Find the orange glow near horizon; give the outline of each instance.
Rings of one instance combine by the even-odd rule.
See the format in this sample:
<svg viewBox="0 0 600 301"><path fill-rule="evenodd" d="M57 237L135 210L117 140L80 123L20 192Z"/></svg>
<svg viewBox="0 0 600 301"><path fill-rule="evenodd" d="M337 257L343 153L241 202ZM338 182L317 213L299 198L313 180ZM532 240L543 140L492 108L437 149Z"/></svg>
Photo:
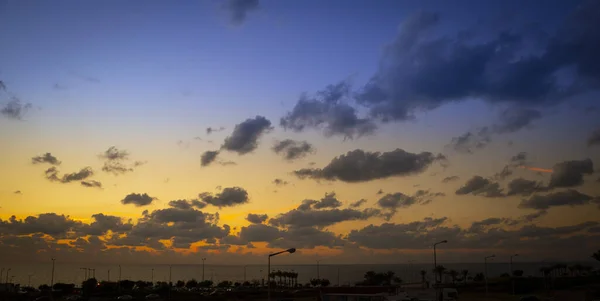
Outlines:
<svg viewBox="0 0 600 301"><path fill-rule="evenodd" d="M553 170L551 169L547 169L536 167L525 166L521 165L522 166L518 166L523 169L527 169L532 171L536 171L546 173L553 173Z"/></svg>

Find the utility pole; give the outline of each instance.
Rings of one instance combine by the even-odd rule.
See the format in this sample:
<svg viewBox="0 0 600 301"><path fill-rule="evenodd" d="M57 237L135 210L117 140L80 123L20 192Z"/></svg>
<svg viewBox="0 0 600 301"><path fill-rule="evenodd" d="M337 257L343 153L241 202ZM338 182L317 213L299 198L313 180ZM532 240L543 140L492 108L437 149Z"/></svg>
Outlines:
<svg viewBox="0 0 600 301"><path fill-rule="evenodd" d="M5 284L8 284L8 279L9 273L11 270L11 268L9 268L6 270L6 274L5 278L6 276Z"/></svg>
<svg viewBox="0 0 600 301"><path fill-rule="evenodd" d="M28 276L28 287L31 287L31 277L34 275L30 274Z"/></svg>
<svg viewBox="0 0 600 301"><path fill-rule="evenodd" d="M337 272L337 276L338 288L340 285L340 268L338 265Z"/></svg>
<svg viewBox="0 0 600 301"><path fill-rule="evenodd" d="M321 260L316 260L317 266L317 279L320 279L320 268L319 264Z"/></svg>
<svg viewBox="0 0 600 301"><path fill-rule="evenodd" d="M0 271L0 283L1 281L4 270L4 268L1 268Z"/></svg>
<svg viewBox="0 0 600 301"><path fill-rule="evenodd" d="M84 270L84 281L88 280L88 272L87 274L88 269L83 267L81 268L80 269L80 270Z"/></svg>
<svg viewBox="0 0 600 301"><path fill-rule="evenodd" d="M244 268L244 278L243 279L245 283L246 281L246 271L247 265L245 265Z"/></svg>
<svg viewBox="0 0 600 301"><path fill-rule="evenodd" d="M55 258L51 258L52 262L52 268L51 283L50 287L51 289L53 288L54 280L55 264Z"/></svg>
<svg viewBox="0 0 600 301"><path fill-rule="evenodd" d="M95 270L97 269L93 268L95 269L92 269L93 274L93 278L96 279L95 274Z"/></svg>
<svg viewBox="0 0 600 301"><path fill-rule="evenodd" d="M511 285L511 289L513 296L515 293L515 287L514 283L515 281L513 273L513 257L519 256L517 255L519 254L515 254L510 256L510 269Z"/></svg>
<svg viewBox="0 0 600 301"><path fill-rule="evenodd" d="M107 282L110 282L110 269L108 269L107 272Z"/></svg>
<svg viewBox="0 0 600 301"><path fill-rule="evenodd" d="M495 257L495 255L491 255L484 258L484 263L485 281L485 285L486 297L488 294L488 285L487 264L487 260Z"/></svg>
<svg viewBox="0 0 600 301"><path fill-rule="evenodd" d="M151 271L151 281L154 287L154 268L152 268Z"/></svg>

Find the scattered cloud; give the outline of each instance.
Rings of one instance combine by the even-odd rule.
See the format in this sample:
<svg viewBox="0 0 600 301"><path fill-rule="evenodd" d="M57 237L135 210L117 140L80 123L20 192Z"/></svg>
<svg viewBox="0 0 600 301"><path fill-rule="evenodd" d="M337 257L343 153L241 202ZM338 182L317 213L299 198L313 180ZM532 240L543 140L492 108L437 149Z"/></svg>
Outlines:
<svg viewBox="0 0 600 301"><path fill-rule="evenodd" d="M201 159L201 166L207 166L211 164L211 163L215 161L219 153L219 151L206 151L202 154Z"/></svg>
<svg viewBox="0 0 600 301"><path fill-rule="evenodd" d="M209 127L207 128L206 129L206 134L209 135L213 133L218 132L225 130L225 128L223 127L213 128L215 127ZM201 140L201 138L200 137L195 137L199 139L197 140Z"/></svg>
<svg viewBox="0 0 600 301"><path fill-rule="evenodd" d="M256 116L254 119L250 118L241 123L236 125L231 135L225 139L222 149L238 153L240 156L254 151L257 147L259 138L264 134L272 129L271 122L264 117L260 116Z"/></svg>
<svg viewBox="0 0 600 301"><path fill-rule="evenodd" d="M80 183L82 186L96 188L102 188L102 183L98 181L93 180L89 180L87 181L81 181Z"/></svg>
<svg viewBox="0 0 600 301"><path fill-rule="evenodd" d="M22 103L18 98L13 98L3 106L0 107L0 114L5 117L12 119L18 120L22 120L27 111L32 108L32 103Z"/></svg>
<svg viewBox="0 0 600 301"><path fill-rule="evenodd" d="M19 195L23 193L19 190L17 190L12 193L16 194L20 194Z"/></svg>
<svg viewBox="0 0 600 301"><path fill-rule="evenodd" d="M318 91L316 97L310 97L305 94L298 100L291 112L288 112L286 116L280 119L280 124L284 129L288 129L297 132L301 132L307 129L322 129L326 137L339 136L352 139L367 135L373 134L377 127L374 122L369 119L358 117L357 110L346 103L345 100L349 97L350 89L350 85L346 82L341 82L335 85L330 85L322 91Z"/></svg>
<svg viewBox="0 0 600 301"><path fill-rule="evenodd" d="M54 156L50 153L45 153L45 154L33 157L31 160L32 164L39 164L46 163L57 166L61 164L61 161L57 159L58 158Z"/></svg>
<svg viewBox="0 0 600 301"><path fill-rule="evenodd" d="M268 219L268 215L264 214L257 214L249 213L245 219L254 224L259 224L263 223Z"/></svg>
<svg viewBox="0 0 600 301"><path fill-rule="evenodd" d="M454 193L457 195L468 195L466 194L480 195L486 197L500 197L505 196L500 188L498 183L491 181L480 176L475 176L470 179L461 187Z"/></svg>
<svg viewBox="0 0 600 301"><path fill-rule="evenodd" d="M328 165L321 169L317 168L306 169L302 169L294 171L295 175L300 178L323 179L332 181L337 180L351 183L360 182L364 182L391 177L400 176L405 176L422 173L437 159L433 154L428 152L414 153L407 152L401 149L397 149L389 152L369 152L358 149L334 158Z"/></svg>
<svg viewBox="0 0 600 301"><path fill-rule="evenodd" d="M147 206L151 204L156 198L152 197L145 193L141 194L135 193L130 193L132 194L128 194L125 198L121 200L121 203L125 205L129 204L133 204L137 207Z"/></svg>
<svg viewBox="0 0 600 301"><path fill-rule="evenodd" d="M345 221L358 220L366 220L372 217L381 215L379 210L367 209L361 211L354 209L342 209L334 208L336 209L316 210L301 210L295 209L281 214L269 220L269 224L278 227L315 227L321 229L321 228Z"/></svg>
<svg viewBox="0 0 600 301"><path fill-rule="evenodd" d="M305 141L297 141L289 139L284 140L276 142L272 149L276 154L282 154L286 160L291 161L301 158L305 157L306 155L314 152L314 147L309 143Z"/></svg>
<svg viewBox="0 0 600 301"><path fill-rule="evenodd" d="M62 177L59 177L59 172L57 168L53 166L45 171L45 175L48 180L55 182L68 183L76 181L81 181L86 179L94 174L94 173L91 167L85 167L76 172L64 174Z"/></svg>
<svg viewBox="0 0 600 301"><path fill-rule="evenodd" d="M551 207L564 206L572 206L585 205L590 203L593 199L591 196L584 194L572 189L567 189L569 190L552 193L545 195L535 195L526 200L522 200L520 204L519 203L519 208L524 208L544 210Z"/></svg>
<svg viewBox="0 0 600 301"><path fill-rule="evenodd" d="M246 190L240 187L226 187L219 193L213 195L213 194L207 192L199 194L200 199L204 202L210 205L217 207L231 207L244 204L249 202L248 194Z"/></svg>
<svg viewBox="0 0 600 301"><path fill-rule="evenodd" d="M483 148L488 145L491 141L490 132L488 127L484 127L476 131L469 131L462 135L457 137L452 138L451 143L447 145L455 151L463 153L473 153L475 150Z"/></svg>
<svg viewBox="0 0 600 301"><path fill-rule="evenodd" d="M230 23L237 26L242 24L246 19L249 12L259 9L259 0L227 0L224 4L224 8L230 13Z"/></svg>
<svg viewBox="0 0 600 301"><path fill-rule="evenodd" d="M288 182L278 178L277 178L275 179L274 179L272 183L276 185L277 186L284 186L289 184Z"/></svg>
<svg viewBox="0 0 600 301"><path fill-rule="evenodd" d="M134 161L132 165L128 166L126 162L129 161L130 154L128 151L120 149L114 146L110 146L106 151L99 155L100 158L105 160L102 171L116 175L124 174L129 172L133 172L135 168L140 166L146 164L146 161Z"/></svg>
<svg viewBox="0 0 600 301"><path fill-rule="evenodd" d="M125 150L121 150L114 146L110 146L105 152L100 155L101 158L111 161L116 160L127 160L129 157L129 153Z"/></svg>
<svg viewBox="0 0 600 301"><path fill-rule="evenodd" d="M106 162L105 162L102 168L102 171L116 175L123 174L129 172L133 172L134 169L130 167L125 166L123 163L116 161L108 161Z"/></svg>
<svg viewBox="0 0 600 301"><path fill-rule="evenodd" d="M361 199L357 201L350 204L350 208L358 208L360 207L368 201L365 199Z"/></svg>
<svg viewBox="0 0 600 301"><path fill-rule="evenodd" d="M513 133L527 127L531 127L532 122L542 117L540 111L533 109L517 107L511 107L501 112L500 117L500 122L492 127L493 128L493 132L501 134L508 133Z"/></svg>
<svg viewBox="0 0 600 301"><path fill-rule="evenodd" d="M202 209L207 206L207 204L196 199L190 200L185 200L182 199L178 200L173 200L168 203L169 206L174 208L186 210L194 208L198 209Z"/></svg>
<svg viewBox="0 0 600 301"><path fill-rule="evenodd" d="M456 181L460 179L460 177L456 176L449 176L442 179L442 183L447 183Z"/></svg>

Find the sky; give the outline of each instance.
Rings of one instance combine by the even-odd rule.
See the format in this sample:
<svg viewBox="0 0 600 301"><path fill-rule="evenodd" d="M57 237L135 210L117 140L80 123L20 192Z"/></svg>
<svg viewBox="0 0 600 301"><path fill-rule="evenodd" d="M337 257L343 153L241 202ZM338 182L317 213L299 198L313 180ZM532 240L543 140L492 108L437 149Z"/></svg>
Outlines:
<svg viewBox="0 0 600 301"><path fill-rule="evenodd" d="M51 258L70 262L197 263L206 256L214 263L262 263L268 253L297 247L297 253L277 259L283 263L311 263L320 258L332 263L378 263L429 262L433 243L447 239L438 256L449 262L472 262L494 253L503 261L516 252L524 262L543 259L587 261L600 246L600 65L599 1L452 1L333 0L329 1L222 0L218 1L20 1L0 0L0 105L0 259L15 261L47 261Z"/></svg>

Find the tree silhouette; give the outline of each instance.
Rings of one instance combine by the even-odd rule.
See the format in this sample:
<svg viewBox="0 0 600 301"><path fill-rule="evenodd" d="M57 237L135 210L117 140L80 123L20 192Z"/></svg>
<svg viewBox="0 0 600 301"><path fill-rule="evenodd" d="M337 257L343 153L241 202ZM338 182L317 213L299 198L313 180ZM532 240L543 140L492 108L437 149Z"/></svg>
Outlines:
<svg viewBox="0 0 600 301"><path fill-rule="evenodd" d="M198 286L198 282L194 279L192 277L192 279L186 282L185 286L188 288L193 288Z"/></svg>
<svg viewBox="0 0 600 301"><path fill-rule="evenodd" d="M446 269L444 266L440 265L437 265L433 271L436 275L438 277L439 277L440 281L442 280L442 276ZM437 279L439 278L436 278L436 283L437 281Z"/></svg>
<svg viewBox="0 0 600 301"><path fill-rule="evenodd" d="M519 277L523 276L524 272L523 270L514 270L513 272L513 276L518 277Z"/></svg>
<svg viewBox="0 0 600 301"><path fill-rule="evenodd" d="M595 253L593 253L591 257L598 261L600 261L600 250L596 251Z"/></svg>
<svg viewBox="0 0 600 301"><path fill-rule="evenodd" d="M466 270L462 270L461 273L463 280L463 281L466 285L468 275L469 273L469 271L465 269Z"/></svg>
<svg viewBox="0 0 600 301"><path fill-rule="evenodd" d="M459 272L455 270L450 270L446 273L451 276L453 284L455 283L457 278L459 274Z"/></svg>

